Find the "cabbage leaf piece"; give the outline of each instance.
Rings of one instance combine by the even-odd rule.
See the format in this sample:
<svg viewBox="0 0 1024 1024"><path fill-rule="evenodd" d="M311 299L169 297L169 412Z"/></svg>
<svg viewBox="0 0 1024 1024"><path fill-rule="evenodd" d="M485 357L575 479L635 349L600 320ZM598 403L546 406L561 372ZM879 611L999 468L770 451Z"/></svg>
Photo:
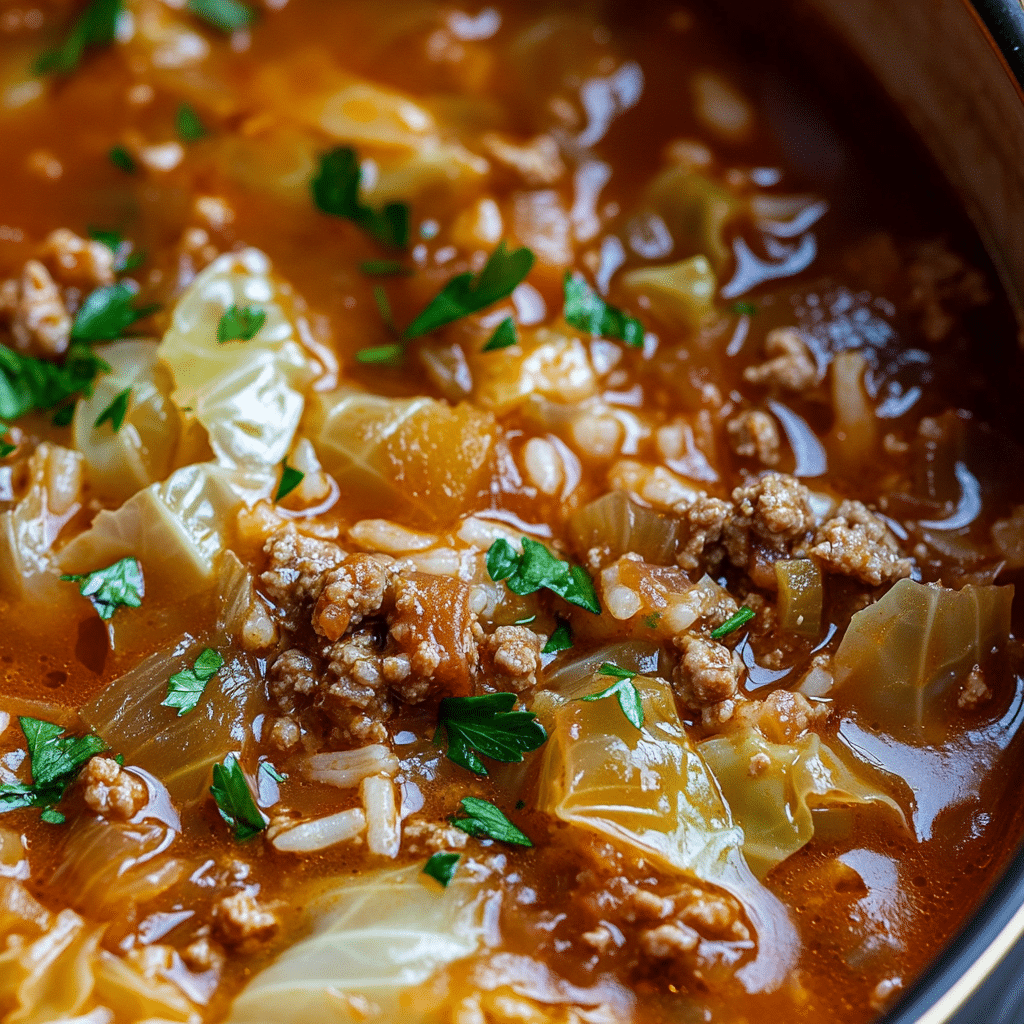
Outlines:
<svg viewBox="0 0 1024 1024"><path fill-rule="evenodd" d="M834 658L833 671L844 700L865 717L865 723L894 735L906 735L915 741L938 736L944 729L945 712L956 682L963 679L976 665L984 669L992 663L993 653L1004 647L1009 637L1013 586L965 586L959 591L906 579L898 581L881 599L854 615Z"/></svg>
<svg viewBox="0 0 1024 1024"><path fill-rule="evenodd" d="M175 388L172 398L188 421L194 418L206 429L213 452L221 464L232 467L272 466L280 463L289 450L304 408L304 391L317 374L317 365L299 342L301 324L292 290L273 276L268 258L255 248L220 256L196 278L174 308L171 324L158 349L158 356L173 376ZM218 341L218 324L232 307L262 310L266 318L258 333L249 340L227 343Z"/></svg>
<svg viewBox="0 0 1024 1024"><path fill-rule="evenodd" d="M420 863L405 868L368 873L356 879L346 878L336 890L312 906L313 935L289 949L245 988L233 1005L227 1024L303 1024L314 1019L321 1024L352 1024L349 996L362 997L379 1007L378 1020L416 1024L436 1024L441 1018L426 993L415 990L439 968L472 955L479 948L494 941L490 925L499 895L479 881L479 872L466 863L444 890L423 875Z"/></svg>
<svg viewBox="0 0 1024 1024"><path fill-rule="evenodd" d="M717 280L708 259L700 254L678 263L668 265L635 269L624 275L623 286L629 291L646 297L653 312L671 326L695 332L716 314L715 300L717 289Z"/></svg>
<svg viewBox="0 0 1024 1024"><path fill-rule="evenodd" d="M710 738L696 747L711 769L744 836L743 853L754 874L761 879L774 867L812 839L817 816L832 814L835 810L868 803L886 807L906 826L902 810L892 798L853 773L827 744L814 733L807 734L788 744L771 742L752 729ZM762 755L769 761L756 777L749 774L753 757Z"/></svg>

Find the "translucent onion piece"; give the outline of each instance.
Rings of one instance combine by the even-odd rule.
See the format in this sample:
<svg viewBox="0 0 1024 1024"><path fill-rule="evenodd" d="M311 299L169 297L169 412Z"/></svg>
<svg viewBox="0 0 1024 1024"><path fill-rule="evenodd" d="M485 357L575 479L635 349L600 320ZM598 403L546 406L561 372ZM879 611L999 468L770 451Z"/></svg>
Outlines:
<svg viewBox="0 0 1024 1024"><path fill-rule="evenodd" d="M468 405L451 406L429 398L391 399L345 389L318 397L311 408L309 434L325 470L334 476L343 491L367 510L421 526L452 522L465 510L481 483L494 446L494 419Z"/></svg>
<svg viewBox="0 0 1024 1024"><path fill-rule="evenodd" d="M225 664L208 683L196 708L180 718L174 709L160 706L166 694L169 676L192 665L208 642L186 635L177 646L159 651L110 684L95 700L81 709L82 719L129 763L145 769L162 781L174 799L187 802L205 796L213 764L222 760L228 753L240 750L250 732L252 721L263 709L265 698L255 660L245 655L227 656Z"/></svg>
<svg viewBox="0 0 1024 1024"><path fill-rule="evenodd" d="M880 600L854 615L833 661L833 671L844 701L865 716L864 725L917 741L943 728L952 689L977 665L984 669L993 662L993 653L1004 647L1009 637L1013 586L966 586L958 591L906 579L898 581Z"/></svg>
<svg viewBox="0 0 1024 1024"><path fill-rule="evenodd" d="M845 351L834 355L831 365L831 388L834 417L833 426L829 436L831 449L839 466L849 473L867 465L877 452L879 428L873 405L865 389L864 379L868 364L862 352Z"/></svg>
<svg viewBox="0 0 1024 1024"><path fill-rule="evenodd" d="M230 470L209 462L179 469L162 483L148 486L115 511L100 511L89 528L73 540L59 555L60 570L70 573L90 571L130 555L142 563L148 593L164 591L180 600L212 585L216 566L226 543L225 534L236 511L270 495L275 484L274 474L255 471Z"/></svg>
<svg viewBox="0 0 1024 1024"><path fill-rule="evenodd" d="M775 572L778 585L777 608L781 627L787 631L812 638L820 635L823 598L823 580L820 568L810 558L775 561Z"/></svg>
<svg viewBox="0 0 1024 1024"><path fill-rule="evenodd" d="M646 297L654 314L671 326L695 332L716 314L715 302L717 281L709 260L702 254L674 264L631 270L623 276L623 285L629 291Z"/></svg>
<svg viewBox="0 0 1024 1024"><path fill-rule="evenodd" d="M633 640L604 646L583 656L576 655L572 650L545 674L545 688L555 693L563 699L571 699L584 684L588 683L599 667L606 662L641 675L655 675L660 673L661 652L659 646L650 642Z"/></svg>
<svg viewBox="0 0 1024 1024"><path fill-rule="evenodd" d="M569 525L575 548L581 554L594 547L608 548L613 559L631 551L642 556L645 562L658 565L671 565L680 534L680 522L634 503L623 491L613 491L578 509L570 518Z"/></svg>
<svg viewBox="0 0 1024 1024"><path fill-rule="evenodd" d="M185 416L199 421L208 433L210 445L218 460L228 466L274 466L288 453L304 407L304 390L316 376L317 366L299 341L299 319L292 290L273 276L268 258L256 249L220 256L197 277L175 306L170 327L158 349L159 358L171 372L175 387L172 399ZM230 306L259 308L267 318L252 339L218 342L217 331L220 318Z"/></svg>
<svg viewBox="0 0 1024 1024"><path fill-rule="evenodd" d="M95 981L95 996L101 1006L109 1007L115 1014L117 1021L188 1022L188 1024L199 1024L200 1018L194 1007L176 986L158 977L145 977L120 958L102 949L94 963Z"/></svg>
<svg viewBox="0 0 1024 1024"><path fill-rule="evenodd" d="M73 423L74 447L83 454L87 468L90 489L101 499L118 505L144 487L164 479L172 468L181 431L180 415L169 398L171 382L166 372L157 363L157 343L148 341L122 341L103 346L101 356L112 367L112 373L100 375L95 384L93 394L76 405ZM96 428L95 421L126 388L131 388L127 417L116 433L109 421Z"/></svg>
<svg viewBox="0 0 1024 1024"><path fill-rule="evenodd" d="M704 741L696 747L714 774L735 819L744 832L743 853L754 874L762 879L770 870L812 839L816 823L811 809L821 815L859 804L873 803L887 807L906 825L902 810L891 797L858 778L816 734L807 734L791 744L771 743L753 729ZM764 766L752 775L751 763Z"/></svg>
<svg viewBox="0 0 1024 1024"><path fill-rule="evenodd" d="M477 880L479 872L471 863L462 863L446 890L422 873L422 864L349 878L312 907L313 935L289 949L250 983L234 1002L227 1024L303 1024L314 1019L321 1024L352 1024L349 997L360 997L379 1007L379 1020L418 1024L435 1023L437 1017L426 993L414 990L442 966L466 958L483 945L496 941L494 922L500 895Z"/></svg>

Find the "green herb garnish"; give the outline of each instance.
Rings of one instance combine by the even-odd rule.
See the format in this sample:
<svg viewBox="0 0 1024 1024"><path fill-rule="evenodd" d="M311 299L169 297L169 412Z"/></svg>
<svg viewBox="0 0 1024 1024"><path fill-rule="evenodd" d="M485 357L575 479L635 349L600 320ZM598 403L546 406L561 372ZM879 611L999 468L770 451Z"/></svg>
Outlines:
<svg viewBox="0 0 1024 1024"><path fill-rule="evenodd" d="M512 317L506 317L496 328L482 350L485 352L503 349L517 344L518 338L515 321Z"/></svg>
<svg viewBox="0 0 1024 1024"><path fill-rule="evenodd" d="M100 414L94 422L94 427L98 430L106 421L110 423L114 433L117 433L123 424L127 415L131 394L131 388L129 387L120 392Z"/></svg>
<svg viewBox="0 0 1024 1024"><path fill-rule="evenodd" d="M248 27L256 21L255 11L247 4L238 0L188 0L187 9L193 14L225 33L232 33Z"/></svg>
<svg viewBox="0 0 1024 1024"><path fill-rule="evenodd" d="M467 817L449 819L452 825L472 836L489 838L508 843L529 847L533 846L532 841L521 831L493 804L488 801L473 797L466 797L461 800L460 807Z"/></svg>
<svg viewBox="0 0 1024 1024"><path fill-rule="evenodd" d="M499 692L475 697L443 698L440 703L438 728L434 740L445 730L447 737L447 757L455 763L484 777L489 774L478 754L506 763L522 762L524 752L535 750L547 740L547 734L533 712L512 710L516 702L516 694Z"/></svg>
<svg viewBox="0 0 1024 1024"><path fill-rule="evenodd" d="M478 275L467 272L454 277L416 318L404 334L409 339L419 337L461 318L481 310L509 296L528 274L535 261L534 253L524 247L509 252L504 242L500 242Z"/></svg>
<svg viewBox="0 0 1024 1024"><path fill-rule="evenodd" d="M108 150L108 158L113 165L122 171L128 174L134 174L137 170L137 164L134 158L124 145L117 145Z"/></svg>
<svg viewBox="0 0 1024 1024"><path fill-rule="evenodd" d="M744 315L747 316L753 316L757 314L758 310L756 305L747 301L738 301L732 305L731 309L734 314L738 316Z"/></svg>
<svg viewBox="0 0 1024 1024"><path fill-rule="evenodd" d="M621 340L631 347L643 347L644 329L640 321L609 305L591 288L579 273L566 273L564 280L564 317L567 323L592 336Z"/></svg>
<svg viewBox="0 0 1024 1024"><path fill-rule="evenodd" d="M64 816L52 809L61 799L87 761L94 755L105 749L105 742L94 734L76 737L66 736L64 727L28 717L20 717L19 722L26 738L32 780L31 784L15 783L0 784L0 813L24 807L44 807L43 820L53 824L63 823Z"/></svg>
<svg viewBox="0 0 1024 1024"><path fill-rule="evenodd" d="M275 503L280 501L298 487L302 482L305 475L303 472L288 465L286 458L282 463L282 472L279 484L275 496Z"/></svg>
<svg viewBox="0 0 1024 1024"><path fill-rule="evenodd" d="M722 624L710 633L710 637L715 640L720 639L740 628L754 618L756 613L750 607L744 606L739 609Z"/></svg>
<svg viewBox="0 0 1024 1024"><path fill-rule="evenodd" d="M423 869L423 873L437 880L443 887L447 888L453 876L461 856L457 853L443 852L436 852L428 860Z"/></svg>
<svg viewBox="0 0 1024 1024"><path fill-rule="evenodd" d="M598 670L599 674L616 678L616 682L601 691L580 698L588 702L600 700L611 696L615 696L621 709L628 720L638 729L642 728L644 721L644 714L641 699L632 680L638 673L623 669L609 663L603 663Z"/></svg>
<svg viewBox="0 0 1024 1024"><path fill-rule="evenodd" d="M378 211L362 203L359 194L361 174L356 151L349 147L339 147L321 156L319 170L310 183L314 203L322 212L354 222L382 244L399 249L406 249L409 233L409 207L402 203L390 203Z"/></svg>
<svg viewBox="0 0 1024 1024"><path fill-rule="evenodd" d="M8 442L0 442L0 459L4 459L6 458L15 451L17 446Z"/></svg>
<svg viewBox="0 0 1024 1024"><path fill-rule="evenodd" d="M136 298L136 292L126 284L120 283L96 289L89 294L76 314L71 331L72 339L85 342L112 340L119 338L130 326L155 312L158 307L153 305L137 309L133 304Z"/></svg>
<svg viewBox="0 0 1024 1024"><path fill-rule="evenodd" d="M195 109L187 103L182 103L177 109L175 121L176 129L179 136L184 142L192 142L199 141L207 135L207 130Z"/></svg>
<svg viewBox="0 0 1024 1024"><path fill-rule="evenodd" d="M266 312L254 306L239 307L232 304L222 315L218 323L217 332L217 343L222 343L236 340L247 341L253 339L266 322Z"/></svg>
<svg viewBox="0 0 1024 1024"><path fill-rule="evenodd" d="M493 543L486 556L486 565L491 578L496 581L504 580L511 591L519 595L526 595L546 588L571 603L597 614L601 611L591 578L582 567L561 560L552 555L545 546L524 536L522 542L523 552L520 556L506 539L500 538Z"/></svg>
<svg viewBox="0 0 1024 1024"><path fill-rule="evenodd" d="M357 351L355 355L356 361L365 364L372 364L394 366L400 365L404 359L405 347L402 343L391 343L385 345L365 348Z"/></svg>
<svg viewBox="0 0 1024 1024"><path fill-rule="evenodd" d="M114 270L119 273L135 269L145 260L145 254L141 252L132 252L132 243L124 239L120 232L94 227L89 227L88 232L89 237L101 243L111 250L115 256Z"/></svg>
<svg viewBox="0 0 1024 1024"><path fill-rule="evenodd" d="M260 761L259 770L262 771L275 782L280 783L287 781L288 775L280 772L270 761Z"/></svg>
<svg viewBox="0 0 1024 1024"><path fill-rule="evenodd" d="M547 654L555 653L572 648L573 642L571 632L569 625L564 621L559 623L542 649L542 653Z"/></svg>
<svg viewBox="0 0 1024 1024"><path fill-rule="evenodd" d="M185 715L196 707L209 681L223 667L224 661L220 654L211 648L206 648L200 654L190 669L185 669L170 676L166 698L161 702L161 706L178 709L178 717Z"/></svg>
<svg viewBox="0 0 1024 1024"><path fill-rule="evenodd" d="M256 804L247 780L234 755L228 755L222 764L215 764L213 768L213 781L210 790L222 818L233 830L236 841L245 842L266 829L268 822Z"/></svg>
<svg viewBox="0 0 1024 1024"><path fill-rule="evenodd" d="M95 377L101 372L110 372L111 368L86 345L74 342L69 348L62 366L23 355L0 345L0 416L5 420L14 420L32 410L48 410L62 407L61 412L67 411L68 423L75 407L72 401L82 394L90 395Z"/></svg>
<svg viewBox="0 0 1024 1024"><path fill-rule="evenodd" d="M107 46L114 42L118 18L123 8L123 0L92 0L75 23L61 44L37 58L33 66L33 73L39 75L71 73L78 66L87 47Z"/></svg>
<svg viewBox="0 0 1024 1024"><path fill-rule="evenodd" d="M375 277L400 276L409 276L414 272L398 261L388 260L371 260L360 263L360 270L368 276Z"/></svg>
<svg viewBox="0 0 1024 1024"><path fill-rule="evenodd" d="M102 619L108 621L119 607L140 607L145 592L144 579L141 565L135 558L126 557L105 568L83 574L65 574L60 577L62 581L78 582L81 595L89 599Z"/></svg>

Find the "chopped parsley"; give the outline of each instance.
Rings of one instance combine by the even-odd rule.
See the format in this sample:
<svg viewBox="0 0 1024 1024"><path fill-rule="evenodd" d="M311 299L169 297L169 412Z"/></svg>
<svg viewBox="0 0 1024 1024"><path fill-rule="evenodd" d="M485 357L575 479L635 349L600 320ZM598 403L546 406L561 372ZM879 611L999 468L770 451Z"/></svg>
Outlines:
<svg viewBox="0 0 1024 1024"><path fill-rule="evenodd" d="M105 749L105 743L96 735L66 736L64 727L30 717L20 717L19 722L26 738L32 780L31 784L17 783L0 783L0 813L24 807L43 807L43 820L52 824L63 823L64 816L52 808L59 802L82 768L91 757Z"/></svg>
<svg viewBox="0 0 1024 1024"><path fill-rule="evenodd" d="M466 797L461 800L460 807L467 817L454 817L450 819L452 825L472 836L489 838L508 843L532 848L533 842L520 830L493 804L488 801L473 797Z"/></svg>
<svg viewBox="0 0 1024 1024"><path fill-rule="evenodd" d="M486 565L491 578L496 581L504 580L510 590L518 595L526 595L546 588L571 603L597 614L601 611L591 578L583 568L557 558L543 545L526 537L522 537L523 552L520 556L506 539L500 538L493 543L486 556Z"/></svg>
<svg viewBox="0 0 1024 1024"><path fill-rule="evenodd" d="M392 260L371 260L360 263L360 270L368 276L375 277L400 276L408 276L412 275L412 270L404 266L401 262Z"/></svg>
<svg viewBox="0 0 1024 1024"><path fill-rule="evenodd" d="M176 113L175 124L178 135L184 142L192 142L199 141L207 135L207 130L195 109L187 103L181 103Z"/></svg>
<svg viewBox="0 0 1024 1024"><path fill-rule="evenodd" d="M561 620L542 649L543 654L551 654L569 649L573 646L573 641L569 624Z"/></svg>
<svg viewBox="0 0 1024 1024"><path fill-rule="evenodd" d="M0 459L5 459L15 451L17 446L8 442L0 442Z"/></svg>
<svg viewBox="0 0 1024 1024"><path fill-rule="evenodd" d="M423 873L433 878L446 888L449 884L454 874L461 855L457 853L445 852L436 852L428 860L423 869Z"/></svg>
<svg viewBox="0 0 1024 1024"><path fill-rule="evenodd" d="M656 629L662 616L662 612L654 612L643 617L643 624L649 629Z"/></svg>
<svg viewBox="0 0 1024 1024"><path fill-rule="evenodd" d="M185 715L196 707L210 679L223 667L224 661L220 654L211 648L206 648L200 654L191 668L170 675L166 697L160 705L178 709L178 717Z"/></svg>
<svg viewBox="0 0 1024 1024"><path fill-rule="evenodd" d="M279 484L275 496L274 501L279 502L298 487L303 481L305 474L301 471L288 465L286 458L282 463L282 472Z"/></svg>
<svg viewBox="0 0 1024 1024"><path fill-rule="evenodd" d="M210 790L222 818L233 830L236 841L245 842L266 829L268 822L257 806L247 780L234 755L228 755L222 764L214 764L213 769L213 781Z"/></svg>
<svg viewBox="0 0 1024 1024"><path fill-rule="evenodd" d="M747 301L738 301L731 307L734 314L738 316L744 315L751 316L757 315L758 309L756 305Z"/></svg>
<svg viewBox="0 0 1024 1024"><path fill-rule="evenodd" d="M401 343L391 343L383 345L365 348L357 351L355 357L358 362L365 364L372 364L394 366L400 365L404 358L405 346Z"/></svg>
<svg viewBox="0 0 1024 1024"><path fill-rule="evenodd" d="M373 290L374 300L381 318L385 325L393 335L398 332L395 326L393 313L387 293L382 286L376 285Z"/></svg>
<svg viewBox="0 0 1024 1024"><path fill-rule="evenodd" d="M108 46L114 42L117 22L123 8L123 0L92 0L59 45L39 56L32 67L35 75L68 74L76 69L88 47Z"/></svg>
<svg viewBox="0 0 1024 1024"><path fill-rule="evenodd" d="M710 633L711 639L718 640L737 630L750 621L755 617L755 612L747 606L744 606L739 609L722 624Z"/></svg>
<svg viewBox="0 0 1024 1024"><path fill-rule="evenodd" d="M255 22L257 16L251 6L239 0L188 0L187 9L193 14L224 33L231 33L247 28Z"/></svg>
<svg viewBox="0 0 1024 1024"><path fill-rule="evenodd" d="M614 695L624 715L637 729L642 729L644 722L644 712L639 694L632 680L638 673L604 662L598 670L599 674L616 678L616 682L604 689L580 699L588 702L600 700Z"/></svg>
<svg viewBox="0 0 1024 1024"><path fill-rule="evenodd" d="M327 214L352 221L384 245L399 249L407 248L409 233L409 207L402 203L390 203L377 211L362 202L359 195L361 173L356 151L349 147L338 147L323 155L317 172L311 183L312 197L317 208Z"/></svg>
<svg viewBox="0 0 1024 1024"><path fill-rule="evenodd" d="M261 761L258 769L264 773L275 782L280 783L287 781L289 775L281 773L270 761Z"/></svg>
<svg viewBox="0 0 1024 1024"><path fill-rule="evenodd" d="M502 241L488 259L478 275L467 272L454 277L417 317L405 332L405 337L410 339L419 337L461 318L481 310L507 297L526 277L536 261L532 251L524 247L509 252Z"/></svg>
<svg viewBox="0 0 1024 1024"><path fill-rule="evenodd" d="M137 170L137 164L134 158L124 145L116 145L108 151L108 158L113 165L122 171L128 174L134 174Z"/></svg>
<svg viewBox="0 0 1024 1024"><path fill-rule="evenodd" d="M74 408L73 400L81 394L91 395L94 378L101 372L110 372L111 368L85 344L75 342L69 347L63 366L26 356L0 345L0 419L14 420L33 410L59 409L60 413L67 412L67 418L63 425L69 422Z"/></svg>
<svg viewBox="0 0 1024 1024"><path fill-rule="evenodd" d="M128 387L118 394L96 419L93 426L98 429L106 422L110 423L114 433L118 432L126 419L131 395L131 388Z"/></svg>
<svg viewBox="0 0 1024 1024"><path fill-rule="evenodd" d="M485 352L503 349L515 345L518 341L518 337L515 322L512 317L506 317L496 328L482 350Z"/></svg>
<svg viewBox="0 0 1024 1024"><path fill-rule="evenodd" d="M114 270L119 273L126 272L136 268L145 260L145 252L132 252L132 243L124 239L119 232L91 226L88 230L89 237L101 243L111 250L115 256Z"/></svg>
<svg viewBox="0 0 1024 1024"><path fill-rule="evenodd" d="M267 312L254 306L239 307L232 305L225 310L218 323L217 332L217 339L218 343L238 340L245 341L251 340L265 324Z"/></svg>
<svg viewBox="0 0 1024 1024"><path fill-rule="evenodd" d="M120 283L96 289L87 296L74 319L70 337L76 341L91 342L118 339L132 325L156 311L157 306L135 307L136 292L128 284Z"/></svg>
<svg viewBox="0 0 1024 1024"><path fill-rule="evenodd" d="M447 757L455 763L485 777L488 773L478 754L506 763L522 762L524 752L535 750L547 740L547 734L533 712L512 710L516 702L516 694L499 692L473 697L451 697L440 700L439 721L435 741L443 729L447 736Z"/></svg>
<svg viewBox="0 0 1024 1024"><path fill-rule="evenodd" d="M126 557L105 568L83 574L65 574L60 577L62 581L78 582L81 595L89 599L102 619L108 621L119 607L140 607L145 591L143 572L140 563L132 557Z"/></svg>
<svg viewBox="0 0 1024 1024"><path fill-rule="evenodd" d="M644 329L640 321L608 304L591 288L580 274L567 272L564 279L564 317L567 323L592 336L620 340L632 347L643 347Z"/></svg>

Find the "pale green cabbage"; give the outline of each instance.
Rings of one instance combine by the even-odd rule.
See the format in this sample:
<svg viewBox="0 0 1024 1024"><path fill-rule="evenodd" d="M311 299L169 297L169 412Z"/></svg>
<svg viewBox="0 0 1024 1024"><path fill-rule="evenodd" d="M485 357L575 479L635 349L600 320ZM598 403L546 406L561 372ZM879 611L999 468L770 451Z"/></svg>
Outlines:
<svg viewBox="0 0 1024 1024"><path fill-rule="evenodd" d="M273 276L268 258L255 248L220 256L197 277L175 306L170 327L159 346L158 357L171 372L174 382L173 400L189 422L193 417L206 429L213 452L222 464L233 467L271 466L281 462L289 450L304 409L304 392L317 374L317 366L299 340L300 326L292 290ZM231 306L258 308L266 314L266 321L252 339L218 342L217 329L222 315Z"/></svg>
<svg viewBox="0 0 1024 1024"><path fill-rule="evenodd" d="M667 265L634 269L623 276L623 284L629 291L646 297L653 312L668 324L695 332L715 314L715 300L717 289L717 280L710 263L704 255L696 255L680 262Z"/></svg>
<svg viewBox="0 0 1024 1024"><path fill-rule="evenodd" d="M788 744L772 743L753 729L703 741L696 747L716 777L734 818L743 831L743 853L750 867L759 878L810 841L814 834L816 816L857 805L874 804L886 807L905 825L902 811L892 798L856 776L816 734L807 734ZM752 758L761 755L768 758L768 764L755 775L751 774Z"/></svg>
<svg viewBox="0 0 1024 1024"><path fill-rule="evenodd" d="M863 725L912 739L921 740L945 729L948 703L960 684L976 665L984 670L993 664L993 656L1006 646L1010 631L1010 616L1014 586L965 586L959 591L906 579L898 581L881 599L854 615L832 662L837 688L844 702L864 716Z"/></svg>
<svg viewBox="0 0 1024 1024"><path fill-rule="evenodd" d="M350 1024L353 1019L349 997L363 997L380 1009L370 1019L383 1023L430 1024L438 1020L437 1008L418 987L441 967L467 957L494 940L491 929L499 895L478 880L478 870L464 859L446 890L422 873L422 864L396 870L380 871L340 881L336 890L312 906L313 935L285 951L277 961L258 975L234 1002L227 1024Z"/></svg>

